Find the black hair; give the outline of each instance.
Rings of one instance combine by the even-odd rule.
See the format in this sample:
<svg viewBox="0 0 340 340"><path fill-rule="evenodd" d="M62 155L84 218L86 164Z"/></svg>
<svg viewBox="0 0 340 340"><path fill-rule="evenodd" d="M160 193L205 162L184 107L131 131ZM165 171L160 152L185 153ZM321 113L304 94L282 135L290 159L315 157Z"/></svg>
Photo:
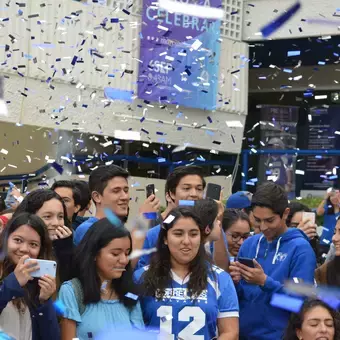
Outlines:
<svg viewBox="0 0 340 340"><path fill-rule="evenodd" d="M0 265L1 281L15 270L16 265L12 263L8 256L7 246L10 235L23 225L27 225L37 232L40 237L40 250L38 255L38 259L53 260L52 249L52 244L45 224L41 218L34 214L26 212L23 212L10 219L0 237L0 252L5 255L0 261ZM23 303L31 307L36 306L36 302L40 291L37 280L26 283L25 288L25 294L23 299L17 299L13 302L17 308L21 309Z"/></svg>
<svg viewBox="0 0 340 340"><path fill-rule="evenodd" d="M286 221L287 226L290 227L293 216L298 212L311 212L311 209L307 206L299 202L290 202L288 207L289 207L290 210Z"/></svg>
<svg viewBox="0 0 340 340"><path fill-rule="evenodd" d="M91 191L90 191L88 182L80 180L73 180L73 182L75 186L80 192L81 193L80 198L80 211L81 211L85 210L88 206L91 200Z"/></svg>
<svg viewBox="0 0 340 340"><path fill-rule="evenodd" d="M327 208L327 209L326 215L331 215L335 214L334 206L331 201L331 197L328 197L326 202ZM336 194L332 192L332 194L330 195L332 195Z"/></svg>
<svg viewBox="0 0 340 340"><path fill-rule="evenodd" d="M272 210L273 212L281 217L283 216L283 214L288 207L288 200L287 195L284 190L281 186L273 182L265 182L257 187L256 191L252 198L252 210L256 207L264 207Z"/></svg>
<svg viewBox="0 0 340 340"><path fill-rule="evenodd" d="M36 214L38 210L42 207L44 203L53 199L57 199L62 203L64 214L64 225L70 228L70 221L68 220L66 208L64 203L61 197L57 193L50 189L38 189L29 193L19 205L15 211L13 217L17 215L22 212L28 212L32 214Z"/></svg>
<svg viewBox="0 0 340 340"><path fill-rule="evenodd" d="M120 167L112 164L113 165L104 165L100 166L92 171L89 177L89 186L91 194L91 196L93 192L98 192L102 196L103 192L107 185L108 181L109 181L115 177L122 177L126 179L127 180L129 176L129 172Z"/></svg>
<svg viewBox="0 0 340 340"><path fill-rule="evenodd" d="M181 166L176 168L171 172L169 174L166 181L165 188L165 192L175 194L177 186L182 178L189 175L196 175L202 178L203 190L206 186L206 182L203 175L203 171L201 167L193 165L189 165L191 166Z"/></svg>
<svg viewBox="0 0 340 340"><path fill-rule="evenodd" d="M180 206L175 208L169 213L167 218L172 215L175 218L169 223L163 223L159 234L157 247L158 251L153 254L148 270L142 275L142 290L146 296L155 296L158 298L162 298L165 293L165 289L171 285L172 278L171 275L171 255L168 246L163 242L167 237L168 232L176 223L181 218L191 218L199 228L201 237L201 243L197 255L189 265L190 278L188 284L188 289L189 295L193 298L198 298L202 291L206 289L207 285L208 273L211 268L211 262L205 251L204 244L204 231L205 227L195 212L194 207L188 207Z"/></svg>
<svg viewBox="0 0 340 340"><path fill-rule="evenodd" d="M73 198L75 205L77 205L81 206L81 193L79 189L76 186L73 181L65 180L58 180L60 181L55 181L51 187L51 190L55 191L55 189L60 188L64 188L62 187L68 188L72 190Z"/></svg>
<svg viewBox="0 0 340 340"><path fill-rule="evenodd" d="M241 210L237 209L230 208L226 208L223 215L222 226L223 231L225 232L235 223L239 220L241 220L245 221L249 224L249 228L251 226L250 221L250 220L247 214Z"/></svg>
<svg viewBox="0 0 340 340"><path fill-rule="evenodd" d="M335 311L328 305L322 301L317 299L312 299L310 300L306 300L303 305L299 313L295 313L291 314L290 320L287 327L284 335L283 340L299 340L296 334L296 331L301 329L304 319L305 314L312 309L316 307L322 307L326 309L330 314L333 318L335 331L334 340L340 340L340 330L339 326L340 324L339 313Z"/></svg>
<svg viewBox="0 0 340 340"><path fill-rule="evenodd" d="M214 200L210 198L206 198L201 200L195 201L195 206L194 204L196 214L197 214L201 221L204 228L208 226L211 230L212 230L214 226L214 222L217 216L218 212L218 205Z"/></svg>
<svg viewBox="0 0 340 340"><path fill-rule="evenodd" d="M84 304L97 303L101 300L101 283L100 278L97 272L96 258L101 249L105 247L114 239L128 237L131 245L130 254L132 251L132 241L130 233L124 226L115 226L106 218L105 218L95 222L85 235L76 250L74 261L75 277L79 279L82 285L84 296ZM138 295L134 284L132 270L130 262L129 262L121 277L122 278L112 280L111 286L121 302L127 307L132 307L136 305L137 301L125 296L129 292Z"/></svg>

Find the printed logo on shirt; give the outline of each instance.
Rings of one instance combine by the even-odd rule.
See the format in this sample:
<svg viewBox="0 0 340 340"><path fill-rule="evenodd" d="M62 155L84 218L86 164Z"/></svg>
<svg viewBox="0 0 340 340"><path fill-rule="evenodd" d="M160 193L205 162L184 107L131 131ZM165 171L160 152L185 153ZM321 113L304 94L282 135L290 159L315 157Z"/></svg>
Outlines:
<svg viewBox="0 0 340 340"><path fill-rule="evenodd" d="M181 301L189 300L192 298L188 295L188 291L187 288L166 288L165 291L165 295L164 293L163 299L178 300L183 300ZM200 300L207 301L207 290L203 290L201 294L198 296L197 300ZM161 298L161 297L158 290L155 295L156 295L156 298Z"/></svg>
<svg viewBox="0 0 340 340"><path fill-rule="evenodd" d="M286 259L288 254L286 253L284 253L278 252L276 256L276 262L282 262Z"/></svg>

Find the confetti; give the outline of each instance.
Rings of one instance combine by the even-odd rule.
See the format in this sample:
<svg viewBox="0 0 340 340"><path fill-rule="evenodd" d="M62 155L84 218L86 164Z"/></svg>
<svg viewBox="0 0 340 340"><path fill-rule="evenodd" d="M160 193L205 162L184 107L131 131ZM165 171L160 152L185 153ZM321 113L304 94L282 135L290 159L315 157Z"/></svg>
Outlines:
<svg viewBox="0 0 340 340"><path fill-rule="evenodd" d="M301 3L299 1L294 4L281 15L266 25L261 29L262 37L267 38L282 26L294 15L296 14L301 7Z"/></svg>
<svg viewBox="0 0 340 340"><path fill-rule="evenodd" d="M144 218L148 220L153 220L157 219L157 213L155 212L145 212L147 213L143 213Z"/></svg>
<svg viewBox="0 0 340 340"><path fill-rule="evenodd" d="M159 0L158 5L159 3L159 8L164 9L172 13L185 14L195 17L209 19L218 19L222 20L225 15L223 9L210 7L206 6L202 6L186 3L179 2L170 0Z"/></svg>
<svg viewBox="0 0 340 340"><path fill-rule="evenodd" d="M62 316L64 316L66 312L66 307L62 302L61 300L56 300L53 304L55 310L57 314L57 315Z"/></svg>
<svg viewBox="0 0 340 340"><path fill-rule="evenodd" d="M170 214L171 215L166 216L168 217L163 221L163 224L169 224L174 221L175 217L176 216L174 216Z"/></svg>
<svg viewBox="0 0 340 340"><path fill-rule="evenodd" d="M122 222L109 208L105 208L104 211L106 217L110 222L112 224L117 227L118 227L122 226Z"/></svg>
<svg viewBox="0 0 340 340"><path fill-rule="evenodd" d="M300 310L302 306L303 302L303 300L298 298L289 296L287 295L274 293L272 296L270 304L275 307L279 308L284 309L291 312L298 313Z"/></svg>
<svg viewBox="0 0 340 340"><path fill-rule="evenodd" d="M191 200L179 200L179 206L193 206L195 205L195 201ZM164 223L171 223L169 222L165 222L164 220Z"/></svg>
<svg viewBox="0 0 340 340"><path fill-rule="evenodd" d="M141 256L148 255L157 251L157 249L155 246L154 248L146 249L137 249L133 251L132 252L128 257L129 260L132 260L141 257Z"/></svg>
<svg viewBox="0 0 340 340"><path fill-rule="evenodd" d="M139 296L132 293L128 292L129 293L125 294L125 297L135 300L135 301L138 300L139 297L137 297Z"/></svg>

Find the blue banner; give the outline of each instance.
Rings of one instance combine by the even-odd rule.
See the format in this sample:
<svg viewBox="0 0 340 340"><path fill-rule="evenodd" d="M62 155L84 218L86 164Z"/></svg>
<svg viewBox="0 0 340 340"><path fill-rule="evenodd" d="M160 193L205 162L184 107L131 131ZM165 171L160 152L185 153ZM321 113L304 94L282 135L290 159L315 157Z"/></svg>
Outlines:
<svg viewBox="0 0 340 340"><path fill-rule="evenodd" d="M210 110L216 109L219 74L220 44L220 21L170 13L159 8L155 8L154 1L150 0L145 0L143 6L143 13L141 37L140 57L141 63L139 68L138 87L138 97L145 100L167 104L177 104L189 107ZM221 0L200 0L195 4L202 6L221 7Z"/></svg>

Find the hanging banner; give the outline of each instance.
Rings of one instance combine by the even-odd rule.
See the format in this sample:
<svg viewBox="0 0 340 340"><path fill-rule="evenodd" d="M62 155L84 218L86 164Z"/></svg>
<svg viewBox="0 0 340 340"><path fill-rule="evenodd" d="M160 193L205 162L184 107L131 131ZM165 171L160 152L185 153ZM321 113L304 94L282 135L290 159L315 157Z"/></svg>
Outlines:
<svg viewBox="0 0 340 340"><path fill-rule="evenodd" d="M177 104L189 107L211 110L216 109L219 73L220 43L220 20L206 19L191 16L168 12L155 6L155 0L144 0L143 6L140 55L138 83L138 97L145 100L167 104ZM197 0L196 5L220 8L222 4L220 0Z"/></svg>

